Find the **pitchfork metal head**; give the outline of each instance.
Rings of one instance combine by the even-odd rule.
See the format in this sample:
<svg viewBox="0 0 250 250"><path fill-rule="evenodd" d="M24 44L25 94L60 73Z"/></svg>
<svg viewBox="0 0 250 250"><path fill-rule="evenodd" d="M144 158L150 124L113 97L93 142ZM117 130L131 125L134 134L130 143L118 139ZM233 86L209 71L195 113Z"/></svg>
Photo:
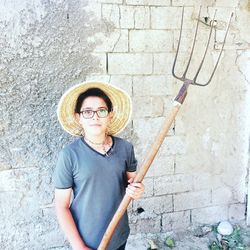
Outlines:
<svg viewBox="0 0 250 250"><path fill-rule="evenodd" d="M208 49L212 33L212 30L216 21L215 19L216 13L216 11L215 11L213 19L211 22L210 27L211 25L207 44L202 59L195 75L193 79L188 79L186 76L187 72L189 68L190 64L193 54L197 36L199 23L200 23L200 19L201 7L200 8L196 26L195 34L194 37L191 51L186 68L182 76L177 76L175 72L175 68L178 55L181 41L182 31L183 26L184 6L182 10L181 25L179 39L176 53L172 69L172 75L176 78L184 82L184 83L201 86L205 86L209 84L211 81L213 77L219 62L225 43L229 28L233 14L234 13L231 14L227 27L222 46L216 63L210 77L207 82L202 84L197 82L197 78L203 65Z"/></svg>

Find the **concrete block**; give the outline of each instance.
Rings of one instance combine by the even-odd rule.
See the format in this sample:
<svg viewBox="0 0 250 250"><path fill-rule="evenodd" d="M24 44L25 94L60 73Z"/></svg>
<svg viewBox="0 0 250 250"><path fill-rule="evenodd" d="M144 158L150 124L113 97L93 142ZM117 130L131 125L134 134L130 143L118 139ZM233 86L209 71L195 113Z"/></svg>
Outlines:
<svg viewBox="0 0 250 250"><path fill-rule="evenodd" d="M194 191L203 190L201 189L217 188L221 187L221 180L220 176L213 175L210 173L205 172L201 172L199 173L191 173L192 175L192 180L193 178L192 185L193 183L192 188Z"/></svg>
<svg viewBox="0 0 250 250"><path fill-rule="evenodd" d="M134 16L134 28L137 29L149 29L150 27L150 11L148 7L144 6L145 7L138 7L135 9Z"/></svg>
<svg viewBox="0 0 250 250"><path fill-rule="evenodd" d="M189 227L190 225L190 211L182 211L180 212L176 212L164 214L162 217L162 231L166 232L168 231L185 229Z"/></svg>
<svg viewBox="0 0 250 250"><path fill-rule="evenodd" d="M175 157L173 156L165 156L164 154L158 153L155 158L147 174L148 177L157 177L161 176L174 174Z"/></svg>
<svg viewBox="0 0 250 250"><path fill-rule="evenodd" d="M193 209L191 213L192 215L192 223L197 224L212 224L217 223L221 221L229 219L228 218L228 207L226 206L213 206L211 207L201 208L197 209Z"/></svg>
<svg viewBox="0 0 250 250"><path fill-rule="evenodd" d="M116 4L114 3L118 4L122 4L123 2L123 0L97 0L97 2L102 3L113 3Z"/></svg>
<svg viewBox="0 0 250 250"><path fill-rule="evenodd" d="M112 75L110 79L110 83L122 89L127 92L130 97L132 97L132 77L128 76L120 75Z"/></svg>
<svg viewBox="0 0 250 250"><path fill-rule="evenodd" d="M154 194L156 195L160 195L177 193L190 191L192 189L191 185L191 176L181 175L168 175L170 176L155 177L154 180Z"/></svg>
<svg viewBox="0 0 250 250"><path fill-rule="evenodd" d="M132 5L154 5L158 6L156 5L163 6L170 6L171 2L170 0L126 0L126 3Z"/></svg>
<svg viewBox="0 0 250 250"><path fill-rule="evenodd" d="M150 149L154 139L156 137L158 130L159 130L162 123L163 119L162 117L157 117L155 118L134 118L133 121L133 139L135 147L135 151L139 158L144 159L145 155Z"/></svg>
<svg viewBox="0 0 250 250"><path fill-rule="evenodd" d="M135 52L165 52L172 51L173 49L173 35L172 31L160 30L131 30L129 34L129 45L130 51Z"/></svg>
<svg viewBox="0 0 250 250"><path fill-rule="evenodd" d="M149 96L147 97L134 97L133 100L133 106L138 108L134 111L133 117L135 118L150 117L158 117L163 115L164 107L164 99L159 96Z"/></svg>
<svg viewBox="0 0 250 250"><path fill-rule="evenodd" d="M102 18L108 22L109 23L111 22L115 28L120 28L120 12L119 5L115 4L103 4L102 7Z"/></svg>
<svg viewBox="0 0 250 250"><path fill-rule="evenodd" d="M110 84L122 89L127 92L130 97L132 97L132 78L131 76L117 75L111 75L105 74L107 75L87 75L85 80L88 81L93 81L110 83Z"/></svg>
<svg viewBox="0 0 250 250"><path fill-rule="evenodd" d="M173 211L173 207L172 196L170 195L166 196L151 197L143 199L135 200L133 204L133 210L137 210L139 208L143 208L144 210L143 214L144 213L154 213L159 215L160 214Z"/></svg>
<svg viewBox="0 0 250 250"><path fill-rule="evenodd" d="M231 15L231 13L233 13L235 12L235 8L228 6L227 8L223 7L216 6L214 7L208 7L208 15L212 17L213 17L215 10L217 10L216 17L217 21L218 20L217 24L217 28L226 30L227 24ZM235 21L235 14L232 18L232 21ZM234 4L234 1L229 1L233 4Z"/></svg>
<svg viewBox="0 0 250 250"><path fill-rule="evenodd" d="M133 77L133 92L135 97L138 96L147 96L145 97L152 96L164 96L171 95L172 93L172 82L170 81L168 76L160 75L158 76L152 75L150 76L137 76Z"/></svg>
<svg viewBox="0 0 250 250"><path fill-rule="evenodd" d="M88 39L88 41L96 44L96 46L94 50L94 52L128 52L128 31L126 30L121 30L115 29L115 30L109 33L110 34L104 33L98 33Z"/></svg>
<svg viewBox="0 0 250 250"><path fill-rule="evenodd" d="M234 223L238 223L237 222L245 220L246 208L246 204L244 203L239 203L237 204L233 204L229 205L229 220Z"/></svg>
<svg viewBox="0 0 250 250"><path fill-rule="evenodd" d="M130 225L131 234L142 233L156 233L160 232L161 228L161 216L158 216L154 218L138 218L136 224L132 223Z"/></svg>
<svg viewBox="0 0 250 250"><path fill-rule="evenodd" d="M233 0L229 1L223 0L216 0L215 5L215 6L222 7L226 7L224 8L231 7L238 7L239 3L239 0Z"/></svg>
<svg viewBox="0 0 250 250"><path fill-rule="evenodd" d="M191 209L197 208L204 207L211 205L211 191L209 190L201 190L203 191L189 192L177 194L174 195L174 211L177 211Z"/></svg>
<svg viewBox="0 0 250 250"><path fill-rule="evenodd" d="M115 74L113 75L119 74L136 75L147 74L151 74L152 72L152 66L153 58L151 54L135 53L111 53L109 54L108 55L108 61L109 65L108 70L109 74Z"/></svg>
<svg viewBox="0 0 250 250"><path fill-rule="evenodd" d="M172 155L178 155L185 154L186 152L186 140L185 136L168 136L164 141L161 147L161 153L169 156Z"/></svg>
<svg viewBox="0 0 250 250"><path fill-rule="evenodd" d="M134 19L135 7L133 6L120 6L120 27L124 29L130 29L134 28L135 21Z"/></svg>
<svg viewBox="0 0 250 250"><path fill-rule="evenodd" d="M172 65L174 61L175 53L169 52L167 53L154 53L154 66L153 70L154 74L165 74L170 75L170 76L174 81L174 79L171 74L171 70L170 65L172 66Z"/></svg>
<svg viewBox="0 0 250 250"><path fill-rule="evenodd" d="M151 21L152 29L180 29L181 23L182 8L180 7L152 7L151 10ZM184 16L183 29L193 28L195 23L192 19L193 8L192 7L188 7L186 8L185 9ZM170 17L172 18L167 18Z"/></svg>
<svg viewBox="0 0 250 250"><path fill-rule="evenodd" d="M173 0L172 3L173 6L192 6L196 5L197 6L204 5L204 1L202 0L197 0L199 1L195 0ZM214 2L213 0L206 0L206 6L211 6L215 3Z"/></svg>
<svg viewBox="0 0 250 250"><path fill-rule="evenodd" d="M194 173L201 174L209 171L209 167L207 163L204 161L208 158L204 155L205 158L203 160L203 156L202 154L192 153L193 154L189 153L191 154L186 155L188 154L178 155L176 158L176 165L175 172L178 173ZM195 150L195 145L194 148Z"/></svg>
<svg viewBox="0 0 250 250"><path fill-rule="evenodd" d="M226 187L223 187L219 188L213 188L212 191L212 204L216 205L223 204L227 204L233 201L232 192L232 190L230 188Z"/></svg>
<svg viewBox="0 0 250 250"><path fill-rule="evenodd" d="M145 29L150 27L150 14L149 7L143 6L120 5L119 8L120 12L119 13L120 17L119 21L121 30L122 29L135 29L133 28L140 29Z"/></svg>
<svg viewBox="0 0 250 250"><path fill-rule="evenodd" d="M144 177L143 183L145 187L144 193L143 193L142 197L144 198L153 196L153 187L154 183L153 182L153 178L150 178L146 177L145 179Z"/></svg>

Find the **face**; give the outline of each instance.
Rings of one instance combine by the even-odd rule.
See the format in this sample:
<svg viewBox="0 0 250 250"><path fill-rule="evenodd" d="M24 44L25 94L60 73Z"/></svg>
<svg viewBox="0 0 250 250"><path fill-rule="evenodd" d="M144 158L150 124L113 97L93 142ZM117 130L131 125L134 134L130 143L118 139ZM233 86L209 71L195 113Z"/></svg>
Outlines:
<svg viewBox="0 0 250 250"><path fill-rule="evenodd" d="M102 135L106 133L107 129L111 119L112 119L112 112L108 113L107 117L101 118L97 116L99 115L95 112L93 117L88 119L84 118L82 114L76 114L77 117L79 122L83 128L86 135L90 135L95 136ZM96 111L104 109L108 109L106 104L104 100L99 97L91 96L86 98L83 102L81 107L81 111L85 111L87 112L92 111Z"/></svg>

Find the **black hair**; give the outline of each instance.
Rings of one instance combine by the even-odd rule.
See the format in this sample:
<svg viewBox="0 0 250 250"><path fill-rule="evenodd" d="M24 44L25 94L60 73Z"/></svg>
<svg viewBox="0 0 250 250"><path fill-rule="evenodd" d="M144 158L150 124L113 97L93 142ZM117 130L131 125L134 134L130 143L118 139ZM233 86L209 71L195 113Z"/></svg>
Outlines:
<svg viewBox="0 0 250 250"><path fill-rule="evenodd" d="M113 106L111 101L110 99L105 92L98 88L91 88L87 90L79 95L76 104L75 111L76 113L80 113L82 104L84 100L88 97L93 96L102 98L106 104L108 109L108 112L111 112L113 110Z"/></svg>

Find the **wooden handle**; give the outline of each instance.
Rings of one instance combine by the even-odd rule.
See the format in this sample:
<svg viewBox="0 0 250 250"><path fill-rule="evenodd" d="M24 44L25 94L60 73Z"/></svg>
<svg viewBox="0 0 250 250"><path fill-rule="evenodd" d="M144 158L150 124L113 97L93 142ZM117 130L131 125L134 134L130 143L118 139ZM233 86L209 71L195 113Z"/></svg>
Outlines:
<svg viewBox="0 0 250 250"><path fill-rule="evenodd" d="M152 146L149 151L146 155L146 157L139 168L139 170L134 180L134 182L141 182L146 174L157 153L167 134L180 108L186 96L187 92L187 87L185 87L185 91L183 93L183 85L177 96L181 94L184 98L182 98L182 102L180 104L175 98L175 104L168 118L166 118L160 131L156 137ZM115 229L126 210L132 198L125 194L125 195L117 210L110 223L106 231L98 248L98 250L105 250L112 236Z"/></svg>

